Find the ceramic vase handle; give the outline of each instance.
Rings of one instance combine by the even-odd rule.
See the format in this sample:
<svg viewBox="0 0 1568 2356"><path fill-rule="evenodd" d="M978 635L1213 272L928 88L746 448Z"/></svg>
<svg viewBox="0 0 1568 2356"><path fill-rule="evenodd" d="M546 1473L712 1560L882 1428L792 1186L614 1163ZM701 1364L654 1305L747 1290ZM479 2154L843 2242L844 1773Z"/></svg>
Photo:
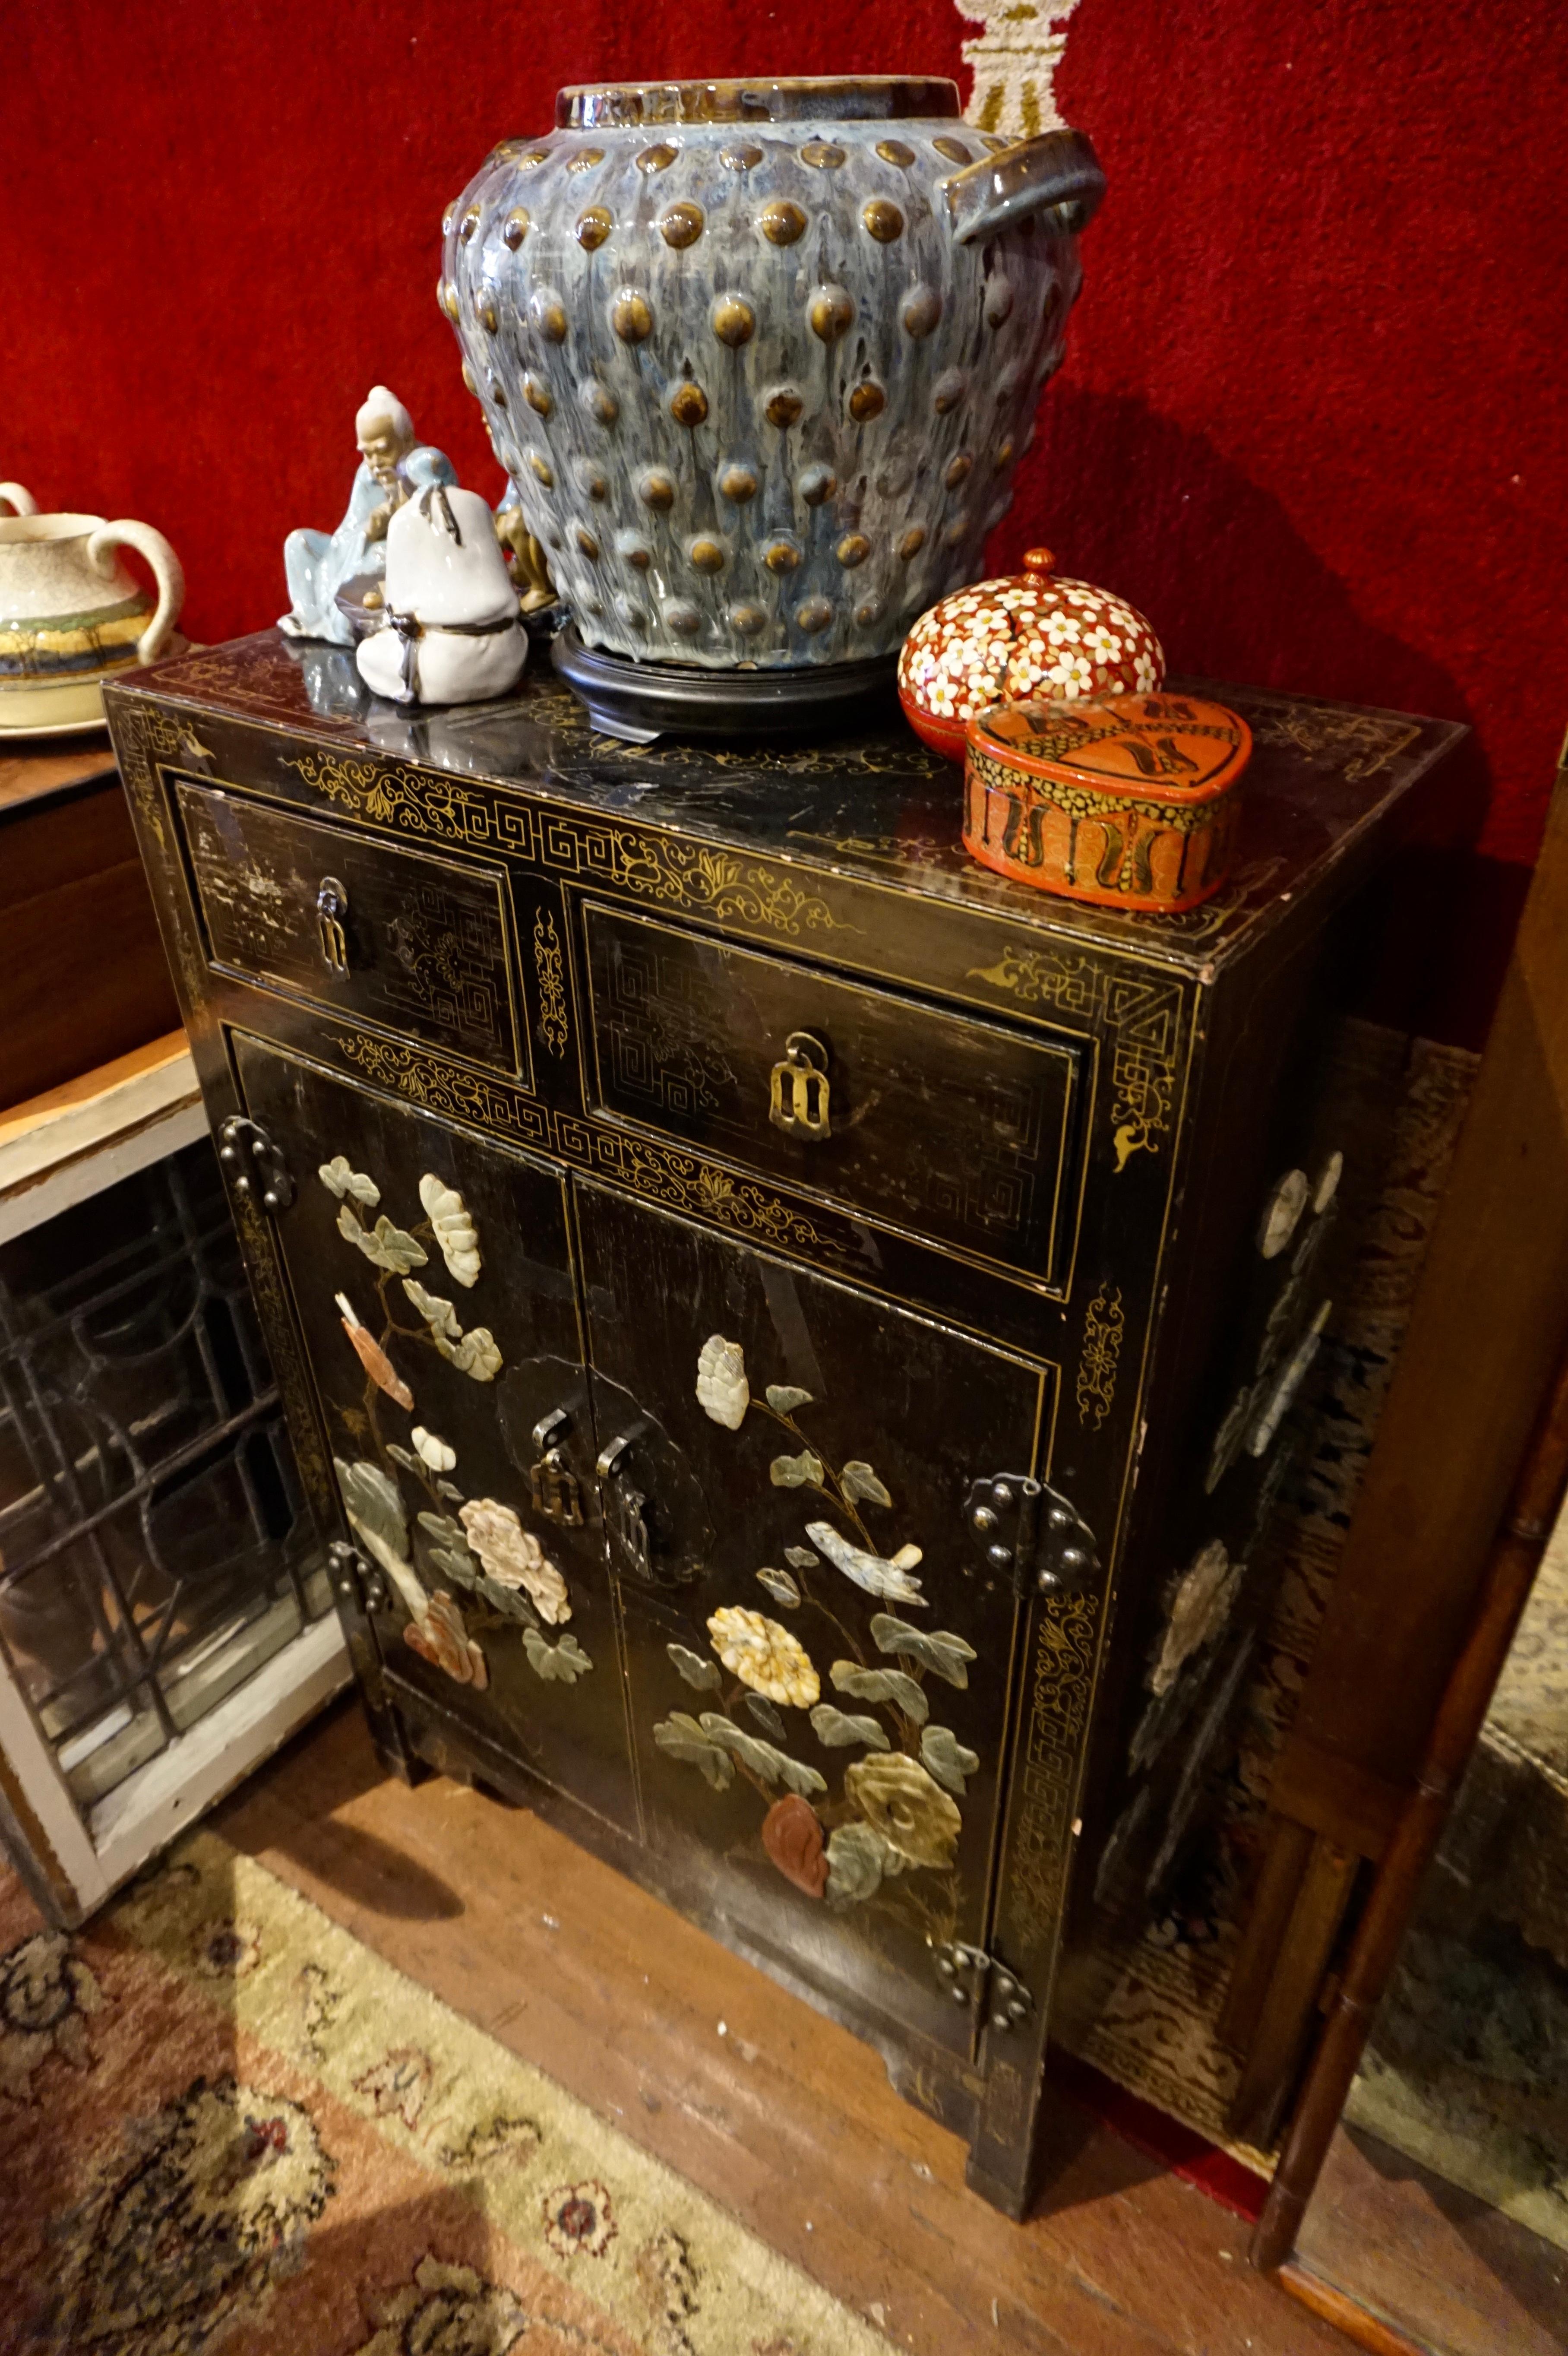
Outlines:
<svg viewBox="0 0 1568 2356"><path fill-rule="evenodd" d="M8 507L11 512L17 517L32 516L37 512L37 503L32 495L20 484L9 482L0 482L0 507Z"/></svg>
<svg viewBox="0 0 1568 2356"><path fill-rule="evenodd" d="M182 565L168 541L155 529L139 521L123 519L104 524L91 534L87 547L88 559L97 572L107 577L113 570L113 551L121 545L129 546L144 557L152 571L158 592L156 609L137 643L137 661L143 665L155 661L163 651L178 620L186 591Z"/></svg>
<svg viewBox="0 0 1568 2356"><path fill-rule="evenodd" d="M993 235L1042 213L1056 216L1044 225L1061 233L1075 233L1089 223L1105 194L1105 179L1088 137L1066 127L1029 137L958 171L944 183L954 238L963 244Z"/></svg>

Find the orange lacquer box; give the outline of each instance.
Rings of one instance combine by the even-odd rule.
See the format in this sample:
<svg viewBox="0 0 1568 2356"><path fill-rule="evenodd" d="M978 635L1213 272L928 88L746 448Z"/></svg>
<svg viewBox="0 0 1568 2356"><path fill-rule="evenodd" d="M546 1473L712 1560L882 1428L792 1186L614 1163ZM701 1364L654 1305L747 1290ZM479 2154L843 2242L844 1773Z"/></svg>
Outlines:
<svg viewBox="0 0 1568 2356"><path fill-rule="evenodd" d="M1252 734L1239 715L1216 703L1184 694L1164 692L1072 701L1039 701L999 706L976 715L968 723L965 784L964 846L978 862L1019 882L1100 905L1143 912L1175 913L1195 906L1219 890L1231 871L1239 820L1238 782L1252 753Z"/></svg>

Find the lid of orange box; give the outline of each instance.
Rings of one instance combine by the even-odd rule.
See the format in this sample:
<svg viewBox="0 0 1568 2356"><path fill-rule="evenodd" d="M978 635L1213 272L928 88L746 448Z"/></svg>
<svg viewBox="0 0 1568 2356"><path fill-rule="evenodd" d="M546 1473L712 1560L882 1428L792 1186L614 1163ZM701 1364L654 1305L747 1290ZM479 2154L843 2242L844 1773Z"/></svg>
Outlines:
<svg viewBox="0 0 1568 2356"><path fill-rule="evenodd" d="M1168 803L1194 804L1214 798L1232 784L1252 756L1252 733L1238 714L1217 703L1186 695L1162 693L1068 701L1047 701L997 706L972 718L966 730L969 745L1029 776Z"/></svg>

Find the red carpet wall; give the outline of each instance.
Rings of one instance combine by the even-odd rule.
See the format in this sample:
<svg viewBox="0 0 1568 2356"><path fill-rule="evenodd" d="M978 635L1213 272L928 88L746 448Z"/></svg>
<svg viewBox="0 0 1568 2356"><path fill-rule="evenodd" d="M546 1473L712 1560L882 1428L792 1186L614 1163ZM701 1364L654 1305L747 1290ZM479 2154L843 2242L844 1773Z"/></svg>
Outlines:
<svg viewBox="0 0 1568 2356"><path fill-rule="evenodd" d="M1156 620L1175 668L1466 718L1479 733L1464 895L1451 906L1445 997L1424 1009L1428 1026L1471 1036L1485 1015L1489 963L1534 848L1567 706L1563 323L1568 235L1559 145L1568 101L1560 13L1544 0L1465 15L1406 0L1323 0L1310 10L1245 0L1080 0L1056 88L1063 114L1095 138L1112 193L1085 241L1086 287L1017 503L992 551L999 567L1043 538L1063 565L1126 594ZM624 76L909 69L958 74L965 27L948 0L821 7L683 5L321 5L321 1L59 0L9 15L0 44L6 106L0 168L9 252L0 280L0 475L27 482L43 505L144 517L167 530L187 563L189 632L209 641L272 620L283 603L280 541L293 523L336 524L353 469L353 412L372 380L389 381L468 480L494 491L499 479L434 299L440 215L498 135L545 127L559 82Z"/></svg>

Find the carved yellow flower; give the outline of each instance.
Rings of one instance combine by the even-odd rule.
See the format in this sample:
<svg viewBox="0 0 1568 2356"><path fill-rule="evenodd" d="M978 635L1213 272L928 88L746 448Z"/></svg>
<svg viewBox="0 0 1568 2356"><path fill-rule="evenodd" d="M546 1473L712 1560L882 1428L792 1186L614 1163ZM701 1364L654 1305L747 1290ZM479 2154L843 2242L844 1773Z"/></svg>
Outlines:
<svg viewBox="0 0 1568 2356"><path fill-rule="evenodd" d="M845 1795L891 1847L914 1866L949 1868L963 1823L958 1806L918 1762L902 1752L893 1751L859 1758L845 1771Z"/></svg>
<svg viewBox="0 0 1568 2356"><path fill-rule="evenodd" d="M807 1708L820 1698L819 1676L805 1648L789 1630L758 1612L731 1605L719 1610L707 1621L713 1649L727 1668L751 1688L775 1702Z"/></svg>

